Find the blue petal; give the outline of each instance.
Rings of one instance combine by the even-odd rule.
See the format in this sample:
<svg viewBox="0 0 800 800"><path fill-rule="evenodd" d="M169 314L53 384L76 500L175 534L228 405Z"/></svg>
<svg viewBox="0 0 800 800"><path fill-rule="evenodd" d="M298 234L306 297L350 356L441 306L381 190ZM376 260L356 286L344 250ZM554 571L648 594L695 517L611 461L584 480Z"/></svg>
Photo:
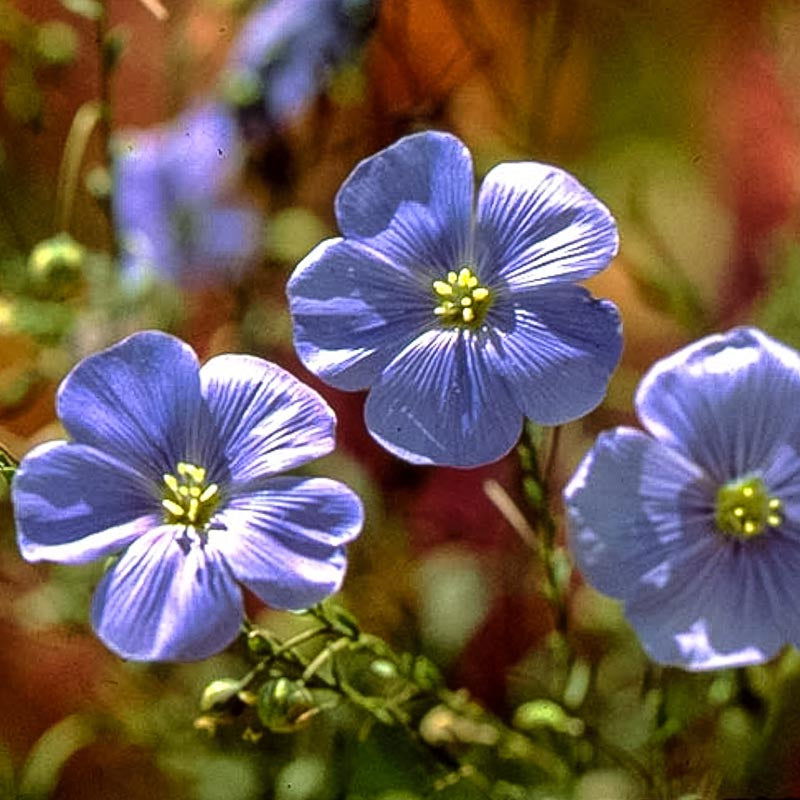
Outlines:
<svg viewBox="0 0 800 800"><path fill-rule="evenodd" d="M159 479L163 473L173 471L177 462L184 460L202 464L209 454L199 451L203 442L198 364L195 352L177 338L157 331L148 331L134 334L115 345L80 362L61 384L57 398L58 414L68 432L77 442L90 445L111 454L145 474Z"/></svg>
<svg viewBox="0 0 800 800"><path fill-rule="evenodd" d="M611 302L594 300L584 288L566 284L551 284L526 293L514 294L513 321L497 320L490 340L493 365L506 379L511 395L525 415L539 424L550 425L560 424L583 416L599 404L605 394L610 377L618 362L622 349L621 325L616 307Z"/></svg>
<svg viewBox="0 0 800 800"><path fill-rule="evenodd" d="M328 479L316 478L307 479L283 477L269 481L262 490L233 498L226 508L216 516L209 539L222 553L237 579L274 608L302 609L313 605L338 590L342 582L346 565L344 545L358 535L363 523L363 510L359 498L344 485Z"/></svg>
<svg viewBox="0 0 800 800"><path fill-rule="evenodd" d="M782 615L776 615L769 586L774 577L764 566L764 555L772 543L765 540L745 542L724 541L718 534L714 551L685 557L674 565L674 576L662 587L641 592L626 603L626 613L651 658L662 663L679 665L692 670L707 670L761 663L773 657L787 640L781 629Z"/></svg>
<svg viewBox="0 0 800 800"><path fill-rule="evenodd" d="M699 468L646 434L629 428L618 428L600 435L565 489L565 501L569 517L569 542L577 563L587 580L600 591L621 598L628 598L640 592L644 594L671 583L675 566L691 553L701 561L712 553L719 540L713 521L713 504L716 487Z"/></svg>
<svg viewBox="0 0 800 800"><path fill-rule="evenodd" d="M344 236L357 240L394 262L425 273L433 280L471 260L470 232L474 189L471 156L462 142L452 135L435 132L424 132L405 137L393 145L362 161L353 171L339 190L335 204L337 220Z"/></svg>
<svg viewBox="0 0 800 800"><path fill-rule="evenodd" d="M348 241L333 239L322 243L299 264L288 282L287 291L294 323L295 346L300 358L310 370L332 385L345 390L363 389L372 384L389 361L433 320L434 299L430 286L421 286L418 277Z"/></svg>
<svg viewBox="0 0 800 800"><path fill-rule="evenodd" d="M495 371L485 351L485 334L452 329L428 331L413 342L392 361L372 388L365 407L366 424L372 435L385 447L397 456L413 463L471 467L495 461L507 453L517 441L522 428L522 414L510 396L503 380Z"/></svg>
<svg viewBox="0 0 800 800"><path fill-rule="evenodd" d="M331 452L335 445L334 435L335 417L329 406L317 393L275 364L247 355L222 355L209 360L200 371L202 391L221 449L219 470L227 469L235 484L248 485L281 471L290 469Z"/></svg>
<svg viewBox="0 0 800 800"><path fill-rule="evenodd" d="M800 354L753 328L737 328L725 334L706 337L657 363L643 379L636 396L636 406L641 421L655 436L703 467L720 483L753 471L762 472L772 461L776 449L788 442L797 453L800 446Z"/></svg>
<svg viewBox="0 0 800 800"><path fill-rule="evenodd" d="M608 209L569 174L553 166L531 162L501 164L488 173L480 190L477 215L476 246L477 261L484 269L500 276L515 289L529 288L554 281L580 281L605 269L618 250L618 238L616 225Z"/></svg>
<svg viewBox="0 0 800 800"><path fill-rule="evenodd" d="M174 526L163 526L135 541L103 578L95 593L92 606L92 624L99 638L111 649L124 658L145 661L186 661L203 659L225 648L236 636L244 614L241 593L221 555L213 548L188 539Z"/></svg>
<svg viewBox="0 0 800 800"><path fill-rule="evenodd" d="M22 461L13 481L12 492L18 541L22 556L30 561L48 560L65 563L85 563L120 551L136 538L161 524L161 512L151 482L129 467L112 457L90 447L56 440L36 447Z"/></svg>
<svg viewBox="0 0 800 800"><path fill-rule="evenodd" d="M163 130L159 156L167 178L171 202L175 205L194 205L212 202L218 198L235 177L243 159L235 119L225 106L215 103L207 103L195 107L184 113Z"/></svg>
<svg viewBox="0 0 800 800"><path fill-rule="evenodd" d="M197 227L190 241L186 242L186 269L183 277L186 282L208 285L222 281L239 279L249 265L255 261L261 253L263 241L263 220L254 210L241 207L211 207L198 211L195 220Z"/></svg>
<svg viewBox="0 0 800 800"><path fill-rule="evenodd" d="M151 275L162 275L175 281L180 273L181 257L171 221L173 210L161 157L161 137L157 134L148 133L129 137L126 147L120 147L114 163L115 174L113 200L114 217L121 245L122 269L136 280Z"/></svg>

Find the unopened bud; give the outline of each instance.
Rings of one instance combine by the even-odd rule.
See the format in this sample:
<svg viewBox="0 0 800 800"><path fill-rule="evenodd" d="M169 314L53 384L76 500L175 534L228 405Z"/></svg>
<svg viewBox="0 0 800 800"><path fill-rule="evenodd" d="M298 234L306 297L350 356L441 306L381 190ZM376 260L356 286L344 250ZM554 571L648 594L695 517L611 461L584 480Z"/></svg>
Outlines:
<svg viewBox="0 0 800 800"><path fill-rule="evenodd" d="M39 292L48 296L69 294L77 288L82 276L86 253L84 248L65 232L36 244L29 257L28 264L29 274Z"/></svg>
<svg viewBox="0 0 800 800"><path fill-rule="evenodd" d="M312 693L305 685L285 677L279 677L266 682L260 692L257 705L258 715L262 723L273 732L286 733L295 731L309 720L318 710Z"/></svg>
<svg viewBox="0 0 800 800"><path fill-rule="evenodd" d="M200 700L200 708L202 712L216 711L220 711L233 704L238 705L239 702L238 697L240 686L240 681L230 678L226 678L213 681L205 687Z"/></svg>

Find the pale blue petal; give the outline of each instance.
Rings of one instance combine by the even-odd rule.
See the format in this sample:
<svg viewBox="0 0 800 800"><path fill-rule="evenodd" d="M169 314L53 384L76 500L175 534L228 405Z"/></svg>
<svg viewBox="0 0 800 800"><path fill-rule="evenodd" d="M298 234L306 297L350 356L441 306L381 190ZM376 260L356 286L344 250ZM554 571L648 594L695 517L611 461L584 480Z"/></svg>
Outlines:
<svg viewBox="0 0 800 800"><path fill-rule="evenodd" d="M599 404L605 395L609 379L618 362L622 348L621 325L617 309L610 301L594 300L584 288L566 284L551 284L530 292L513 295L513 316L504 315L491 325L492 333L488 336L487 352L495 369L505 377L511 395L525 415L539 424L556 425L581 417Z"/></svg>
<svg viewBox="0 0 800 800"><path fill-rule="evenodd" d="M321 478L284 478L274 478L258 492L237 496L216 516L210 534L210 542L222 553L237 579L273 608L306 609L338 590L343 580L346 564L344 545L357 536L363 524L363 508L356 494L341 483Z"/></svg>
<svg viewBox="0 0 800 800"><path fill-rule="evenodd" d="M416 270L422 270L434 280L471 259L470 233L474 190L471 155L462 142L450 134L429 131L408 136L360 163L353 171L338 192L335 207L340 230L345 237L357 240L394 262Z"/></svg>
<svg viewBox="0 0 800 800"><path fill-rule="evenodd" d="M180 115L174 122L163 128L159 156L168 180L167 189L171 202L177 206L185 205L194 206L211 203L219 198L237 174L243 160L243 152L239 141L236 120L226 107L217 103L207 103L197 106Z"/></svg>
<svg viewBox="0 0 800 800"><path fill-rule="evenodd" d="M39 446L23 458L13 482L12 493L18 542L23 557L30 561L46 560L64 563L84 563L119 552L135 539L161 524L161 510L151 481L113 457L87 446L55 440Z"/></svg>
<svg viewBox="0 0 800 800"><path fill-rule="evenodd" d="M366 424L373 437L394 454L413 463L472 467L498 460L514 446L521 432L522 414L510 396L503 380L495 371L485 352L485 334L456 329L427 331L402 351L387 367L370 392L365 409Z"/></svg>
<svg viewBox="0 0 800 800"><path fill-rule="evenodd" d="M636 395L636 407L641 421L655 436L703 467L720 483L754 471L759 472L773 461L773 450L787 443L797 451L800 447L800 354L753 328L737 328L727 333L705 337L657 363L645 376Z"/></svg>
<svg viewBox="0 0 800 800"><path fill-rule="evenodd" d="M644 590L627 602L625 611L649 655L658 662L677 665L693 670L708 670L762 663L774 656L787 640L781 629L781 617L774 614L769 585L774 576L764 569L763 558L773 543L761 538L745 542L727 540L716 533L716 547L701 554L687 554L674 566L674 574L665 585Z"/></svg>
<svg viewBox="0 0 800 800"><path fill-rule="evenodd" d="M236 636L244 614L241 592L223 558L216 550L182 534L177 526L164 526L136 540L105 575L95 591L92 607L92 624L99 638L112 650L127 659L143 661L186 661L203 659L220 651L230 644Z"/></svg>
<svg viewBox="0 0 800 800"><path fill-rule="evenodd" d="M714 498L717 487L699 468L646 434L630 428L618 428L601 434L564 490L565 502L568 512L570 545L576 561L588 582L601 591L614 597L625 598L669 585L677 564L683 564L689 554L701 561L713 552L719 538L714 525Z"/></svg>
<svg viewBox="0 0 800 800"><path fill-rule="evenodd" d="M345 390L363 389L372 384L389 361L435 319L433 312L435 302L431 287L422 285L418 277L347 240L331 239L320 244L298 265L288 283L287 292L294 323L295 349L307 368L332 385Z"/></svg>
<svg viewBox="0 0 800 800"><path fill-rule="evenodd" d="M478 263L490 274L500 276L514 289L530 288L554 281L578 281L590 277L605 268L618 251L618 235L616 225L608 209L573 177L557 167L533 162L499 164L487 174L479 193L476 232L476 254Z"/></svg>
<svg viewBox="0 0 800 800"><path fill-rule="evenodd" d="M202 451L202 420L197 357L190 347L175 337L155 330L134 334L108 349L87 358L77 365L61 384L57 398L58 415L70 435L79 443L91 445L112 455L147 475L158 475L173 471L179 460L201 463L208 455Z"/></svg>
<svg viewBox="0 0 800 800"><path fill-rule="evenodd" d="M216 437L220 444L220 463L217 471L227 470L234 486L251 484L279 472L293 468L331 452L334 447L335 415L321 396L277 365L249 355L221 355L210 360L200 369L201 390L211 417Z"/></svg>
<svg viewBox="0 0 800 800"><path fill-rule="evenodd" d="M180 273L181 256L172 223L173 202L168 189L168 177L164 169L161 154L161 136L156 133L142 133L128 136L118 149L114 163L114 190L112 198L115 224L120 242L122 269L135 280L144 280L147 276L160 275L176 281Z"/></svg>

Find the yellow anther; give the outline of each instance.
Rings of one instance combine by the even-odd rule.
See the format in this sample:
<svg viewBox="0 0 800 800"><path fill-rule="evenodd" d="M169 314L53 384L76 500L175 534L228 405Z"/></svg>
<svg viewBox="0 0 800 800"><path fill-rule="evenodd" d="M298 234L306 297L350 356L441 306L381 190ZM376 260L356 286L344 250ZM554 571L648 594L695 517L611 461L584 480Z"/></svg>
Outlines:
<svg viewBox="0 0 800 800"><path fill-rule="evenodd" d="M783 516L780 512L782 505L780 498L772 496L760 477L751 475L730 481L719 488L715 500L715 520L718 530L727 535L744 540L748 540L764 534L770 529L780 526L783 522Z"/></svg>
<svg viewBox="0 0 800 800"><path fill-rule="evenodd" d="M185 512L184 508L177 503L169 499L166 498L162 500L162 506L172 515L176 517L181 517Z"/></svg>
<svg viewBox="0 0 800 800"><path fill-rule="evenodd" d="M436 301L433 311L434 315L439 318L446 324L474 327L482 323L491 302L491 291L486 287L480 286L478 277L474 275L470 267L464 266L458 272L450 270L446 276L446 280L433 280L432 287Z"/></svg>
<svg viewBox="0 0 800 800"><path fill-rule="evenodd" d="M434 292L441 296L451 296L453 293L453 286L443 281L438 280L433 283Z"/></svg>
<svg viewBox="0 0 800 800"><path fill-rule="evenodd" d="M219 490L218 484L210 484L202 493L199 498L200 503L205 503L217 494Z"/></svg>
<svg viewBox="0 0 800 800"><path fill-rule="evenodd" d="M165 517L166 523L187 524L197 527L205 526L210 520L220 500L218 484L205 485L206 469L187 462L180 462L176 465L175 474L165 474L163 477L166 496L160 501L166 513Z"/></svg>

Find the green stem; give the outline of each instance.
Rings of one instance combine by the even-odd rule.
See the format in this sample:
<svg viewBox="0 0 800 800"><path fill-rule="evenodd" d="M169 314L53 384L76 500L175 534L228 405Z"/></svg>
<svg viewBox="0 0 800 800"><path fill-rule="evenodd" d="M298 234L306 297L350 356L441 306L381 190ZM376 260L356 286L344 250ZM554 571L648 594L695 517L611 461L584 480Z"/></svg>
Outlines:
<svg viewBox="0 0 800 800"><path fill-rule="evenodd" d="M73 118L64 148L57 180L56 208L54 224L56 232L69 231L81 167L90 138L101 117L101 102L93 100L85 103L80 107Z"/></svg>

